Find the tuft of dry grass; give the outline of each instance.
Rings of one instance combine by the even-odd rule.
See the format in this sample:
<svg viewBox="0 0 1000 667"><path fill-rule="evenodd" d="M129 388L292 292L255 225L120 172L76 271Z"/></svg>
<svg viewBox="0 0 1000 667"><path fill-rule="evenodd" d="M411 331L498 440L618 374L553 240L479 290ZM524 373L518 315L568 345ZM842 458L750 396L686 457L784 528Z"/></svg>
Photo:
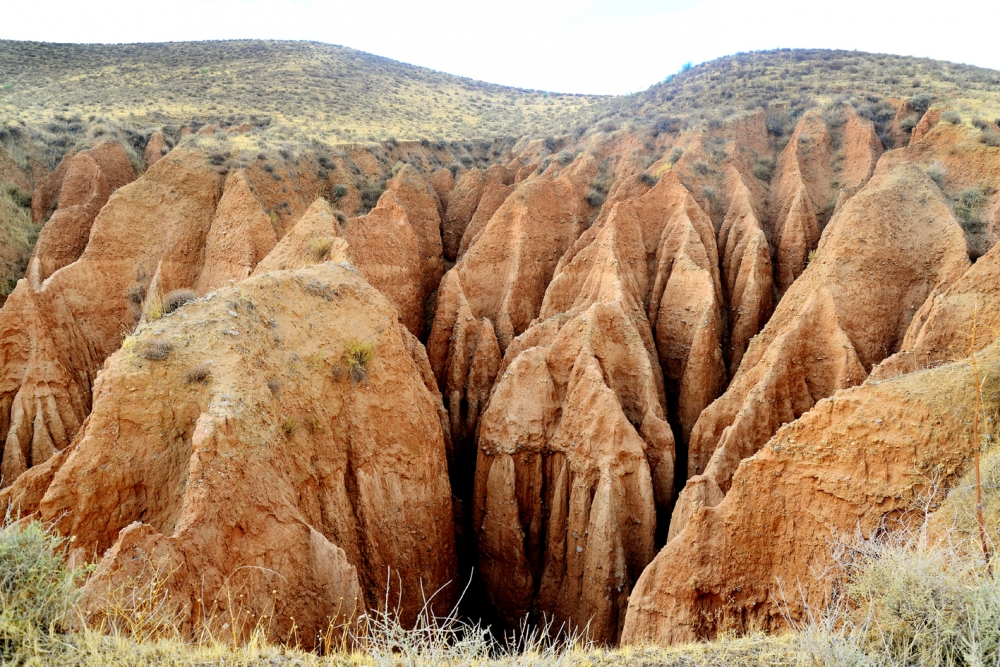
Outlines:
<svg viewBox="0 0 1000 667"><path fill-rule="evenodd" d="M157 291L147 294L142 307L142 315L146 322L151 322L161 319L165 313L165 308L163 296Z"/></svg>
<svg viewBox="0 0 1000 667"><path fill-rule="evenodd" d="M316 237L310 240L309 246L310 253L315 261L323 261L329 254L332 244L332 239L325 237Z"/></svg>
<svg viewBox="0 0 1000 667"><path fill-rule="evenodd" d="M368 366L374 357L374 347L369 343L355 338L347 341L345 355L345 360L350 377L356 383L364 382L367 378L367 370Z"/></svg>
<svg viewBox="0 0 1000 667"><path fill-rule="evenodd" d="M178 289L169 292L163 300L163 314L172 313L184 305L197 299L197 295L193 290L187 289Z"/></svg>
<svg viewBox="0 0 1000 667"><path fill-rule="evenodd" d="M211 372L209 364L206 362L202 362L188 368L185 372L184 377L184 381L189 384L203 382L210 376Z"/></svg>
<svg viewBox="0 0 1000 667"><path fill-rule="evenodd" d="M149 339L142 342L137 351L138 356L151 361L160 361L166 359L173 350L173 345L169 341L153 339Z"/></svg>

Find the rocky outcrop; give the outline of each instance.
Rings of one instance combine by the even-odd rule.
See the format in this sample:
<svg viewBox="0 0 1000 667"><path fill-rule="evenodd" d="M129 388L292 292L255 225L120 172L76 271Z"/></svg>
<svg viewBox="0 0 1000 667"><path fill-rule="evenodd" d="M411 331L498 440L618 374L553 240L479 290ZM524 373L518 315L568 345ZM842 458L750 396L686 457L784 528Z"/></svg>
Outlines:
<svg viewBox="0 0 1000 667"><path fill-rule="evenodd" d="M780 154L771 187L770 228L771 240L775 250L775 280L779 294L783 294L806 267L810 251L815 248L820 236L823 214L829 204L832 176L830 166L833 148L830 134L821 117L814 113L807 113L799 122L787 145Z"/></svg>
<svg viewBox="0 0 1000 667"><path fill-rule="evenodd" d="M316 200L291 229L256 266L253 274L258 275L271 271L295 269L326 261L343 261L347 259L348 247L342 236L340 224L327 201L321 198Z"/></svg>
<svg viewBox="0 0 1000 667"><path fill-rule="evenodd" d="M204 268L195 283L194 289L202 295L220 287L232 280L238 282L250 276L259 263L276 245L276 235L270 217L263 209L244 173L240 171L228 176L206 239Z"/></svg>
<svg viewBox="0 0 1000 667"><path fill-rule="evenodd" d="M143 154L147 169L152 166L169 152L170 148L161 132L154 132L150 137L144 149Z"/></svg>
<svg viewBox="0 0 1000 667"><path fill-rule="evenodd" d="M514 190L516 186L499 183L490 183L484 188L475 212L472 217L463 235L457 257L459 259L465 254L468 249L478 238L482 231L500 206Z"/></svg>
<svg viewBox="0 0 1000 667"><path fill-rule="evenodd" d="M735 375L751 339L763 328L771 314L773 306L773 277L769 244L752 202L752 195L740 175L735 175L730 205L719 234L719 246L722 257L722 279L728 304L730 341L727 358L730 374Z"/></svg>
<svg viewBox="0 0 1000 667"><path fill-rule="evenodd" d="M487 169L470 169L460 172L453 190L449 193L447 209L442 226L442 236L445 259L454 261L457 257L463 236L478 207L480 199L486 186L491 184L510 185L513 181L512 176L501 165L495 165Z"/></svg>
<svg viewBox="0 0 1000 667"><path fill-rule="evenodd" d="M971 337L975 332L976 348L980 349L993 343L1000 328L1000 247L995 247L982 257L959 279L942 292L927 300L913 317L899 351L879 364L872 372L871 379L883 379L935 366L970 353Z"/></svg>
<svg viewBox="0 0 1000 667"><path fill-rule="evenodd" d="M767 446L738 466L728 495L716 506L695 509L682 532L663 549L637 582L631 597L622 638L623 643L678 643L713 637L724 631L778 631L826 606L837 571L833 553L838 543L846 544L904 524L907 510L922 508L928 501L931 469L946 487L968 462L971 451L972 375L966 362L846 390L820 401L801 419L782 428Z"/></svg>
<svg viewBox="0 0 1000 667"><path fill-rule="evenodd" d="M501 354L515 337L525 331L539 312L544 294L558 261L583 230L586 211L583 195L570 177L565 175L553 180L537 180L525 183L502 204L480 235L479 239L444 278L439 289L433 326L427 345L429 359L453 420L459 415L465 424L458 432L470 434L479 415L470 415L461 406L484 405L492 380L470 382L467 369L493 367L497 351ZM469 395L473 386L484 388L481 394Z"/></svg>
<svg viewBox="0 0 1000 667"><path fill-rule="evenodd" d="M136 174L120 144L108 142L73 155L70 161L59 164L62 170L57 197L58 207L40 233L27 273L29 280L35 288L56 271L79 258L87 244L93 222L112 192L134 180ZM48 183L43 187L43 194L54 184Z"/></svg>
<svg viewBox="0 0 1000 667"><path fill-rule="evenodd" d="M443 222L450 201L450 197L455 185L454 176L450 170L446 168L440 167L432 172L427 180L428 184L433 188L437 196L439 205L439 217Z"/></svg>
<svg viewBox="0 0 1000 667"><path fill-rule="evenodd" d="M407 220L411 226L416 237L421 263L419 286L421 307L437 288L444 271L444 258L442 253L441 220L439 216L439 201L433 188L426 183L415 168L407 164L387 183L387 191L391 192L400 206L405 210Z"/></svg>
<svg viewBox="0 0 1000 667"><path fill-rule="evenodd" d="M721 347L724 328L723 302L717 245L711 219L672 172L667 172L649 192L635 200L636 210L642 225L651 289L648 300L648 319L653 324L657 352L664 375L672 415L678 423L685 442L700 412L720 394L725 385L726 373Z"/></svg>
<svg viewBox="0 0 1000 667"><path fill-rule="evenodd" d="M874 173L878 161L883 152L883 148L871 121L862 119L852 110L847 110L840 150L841 162L842 167L839 172L838 177L842 190L838 204L840 206L844 198L852 196L864 186Z"/></svg>
<svg viewBox="0 0 1000 667"><path fill-rule="evenodd" d="M649 280L642 225L633 201L617 204L605 223L586 232L561 262L546 293L538 321L509 345L500 378L480 421L473 518L479 566L491 608L504 622L514 625L531 612L573 629L584 629L595 640L610 644L618 639L631 586L652 556L658 511L665 517L672 498L674 451L652 331L643 308Z"/></svg>
<svg viewBox="0 0 1000 667"><path fill-rule="evenodd" d="M348 266L329 262L303 270L269 272L222 290L138 330L108 362L95 388L94 411L69 449L7 491L3 499L28 498L47 485L37 507L23 506L73 539L72 562L100 562L86 592L93 600L110 586L128 585L139 568L160 567L183 629L193 632L206 613L238 625L237 632L253 630L253 616L273 615L272 637L285 639L294 623L306 645L335 623L389 599L405 623L412 623L428 595L443 587L432 605L439 613L449 609L456 596L454 544L440 401L424 356L410 352L421 347L397 321L396 308Z"/></svg>
<svg viewBox="0 0 1000 667"><path fill-rule="evenodd" d="M914 128L911 134L909 145L915 144L925 137L939 122L943 110L939 108L934 108L925 112L918 123Z"/></svg>
<svg viewBox="0 0 1000 667"><path fill-rule="evenodd" d="M392 191L387 190L380 198L376 207L367 215L350 219L342 234L351 247L351 254L365 277L371 284L388 297L398 310L401 322L416 336L422 336L424 321L424 306L421 297L423 257L420 251L420 242L408 217L408 212L401 204Z"/></svg>
<svg viewBox="0 0 1000 667"><path fill-rule="evenodd" d="M900 345L912 317L925 300L942 292L969 268L963 235L936 187L913 165L881 166L866 188L850 199L831 222L812 263L783 298L764 330L752 341L727 392L701 414L689 442L689 480L676 505L670 528L671 538L679 534L698 507L717 505L730 487L732 477L740 463L766 443L782 424L795 420L810 409L821 398L862 381L869 370Z"/></svg>
<svg viewBox="0 0 1000 667"><path fill-rule="evenodd" d="M179 287L191 287L201 270L202 249L221 191L221 178L195 153L181 151L175 159L160 162L139 179L113 193L93 223L88 244L79 259L54 274L36 289L26 281L20 282L0 312L0 433L5 438L1 474L6 486L27 469L67 446L90 410L92 384L104 360L121 345L123 334L135 325L135 308L145 294L164 294Z"/></svg>

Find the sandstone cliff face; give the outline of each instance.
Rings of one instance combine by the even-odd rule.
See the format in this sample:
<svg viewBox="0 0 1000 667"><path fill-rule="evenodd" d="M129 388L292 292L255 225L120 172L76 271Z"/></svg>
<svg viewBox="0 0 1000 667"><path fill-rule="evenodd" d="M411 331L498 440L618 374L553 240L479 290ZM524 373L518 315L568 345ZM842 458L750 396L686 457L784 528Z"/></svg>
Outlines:
<svg viewBox="0 0 1000 667"><path fill-rule="evenodd" d="M159 132L154 132L150 137L143 151L143 156L146 163L146 168L150 167L165 156L170 149L163 134Z"/></svg>
<svg viewBox="0 0 1000 667"><path fill-rule="evenodd" d="M460 436L474 433L478 413L467 406L483 406L493 379L489 370L496 367L498 358L514 338L525 330L538 314L546 288L560 258L583 230L586 211L583 194L570 177L565 175L552 180L538 179L524 183L500 206L480 235L478 240L445 276L439 289L433 326L427 345L428 356L452 419L456 446L460 446ZM470 377L471 369L483 369L482 381Z"/></svg>
<svg viewBox="0 0 1000 667"><path fill-rule="evenodd" d="M957 280L941 293L927 300L915 314L898 352L885 360L872 371L872 379L883 379L939 365L969 353L972 333L976 334L976 350L989 345L995 340L1000 320L1000 248L995 247L982 257Z"/></svg>
<svg viewBox="0 0 1000 667"><path fill-rule="evenodd" d="M0 312L0 431L5 439L2 468L3 485L7 485L28 468L67 446L90 410L92 384L104 360L120 346L124 331L135 325L135 314L128 299L130 287L149 292L191 286L200 269L200 250L220 193L221 178L203 167L203 157L189 152L155 165L145 176L114 193L93 223L88 244L80 257L37 286L21 281Z"/></svg>
<svg viewBox="0 0 1000 667"><path fill-rule="evenodd" d="M898 347L914 314L926 300L942 292L969 267L962 233L936 188L920 170L910 165L880 168L866 188L849 200L828 226L814 260L782 300L764 330L751 343L727 392L701 414L690 439L688 482L677 503L671 523L670 537L678 535L698 507L719 504L740 462L767 442L781 424L790 422L810 410L817 400L845 387L860 383L873 366Z"/></svg>
<svg viewBox="0 0 1000 667"><path fill-rule="evenodd" d="M652 332L645 314L643 299L650 286L641 221L633 201L617 204L605 223L588 231L561 262L545 296L538 321L509 345L500 377L480 422L472 530L478 542L479 566L491 606L502 619L513 625L529 613L542 614L572 628L584 628L597 642L617 641L632 583L652 557L658 512L664 518L672 498L674 451L672 434L665 418L665 401Z"/></svg>
<svg viewBox="0 0 1000 667"><path fill-rule="evenodd" d="M444 254L448 260L454 261L457 257L461 243L467 227L477 209L484 190L490 184L510 185L513 181L512 177L502 165L495 165L487 169L470 169L461 171L448 197L447 211L443 220L442 235Z"/></svg>
<svg viewBox="0 0 1000 667"><path fill-rule="evenodd" d="M40 234L27 273L29 281L36 288L55 271L75 261L83 252L89 238L92 224L112 192L136 179L136 173L119 143L105 143L73 155L71 159L63 162L53 175L59 174L57 201L59 206ZM39 206L45 206L46 189L55 190L55 182L40 184L42 191Z"/></svg>
<svg viewBox="0 0 1000 667"><path fill-rule="evenodd" d="M972 376L966 362L955 365L842 391L820 402L799 420L782 428L767 446L738 466L729 492L718 506L695 509L682 532L661 551L640 578L631 599L623 633L623 642L676 643L711 637L724 630L786 629L788 620L805 620L806 606L820 610L829 599L835 543L848 543L889 527L928 492L928 470L936 469L945 484L961 473L973 449L970 435Z"/></svg>
<svg viewBox="0 0 1000 667"><path fill-rule="evenodd" d="M731 203L719 234L719 248L721 252L722 278L728 305L730 343L727 358L729 373L735 376L751 339L765 326L773 307L773 276L770 249L765 233L754 207L752 192L746 185L742 176L735 174L732 188Z"/></svg>
<svg viewBox="0 0 1000 667"><path fill-rule="evenodd" d="M822 215L829 203L832 177L830 167L832 152L832 140L824 121L816 114L807 113L799 122L787 145L780 155L771 188L770 233L775 252L775 279L779 294L783 294L803 271L807 263L809 252L815 248L819 239Z"/></svg>
<svg viewBox="0 0 1000 667"><path fill-rule="evenodd" d="M202 295L226 284L231 280L238 282L248 277L263 258L274 248L276 241L275 230L270 217L264 210L245 174L240 171L228 176L206 238L204 267L195 282L194 289Z"/></svg>
<svg viewBox="0 0 1000 667"><path fill-rule="evenodd" d="M74 538L71 558L78 563L104 553L87 593L98 597L106 587L125 583L145 564L154 563L170 574L169 591L187 630L194 630L202 615L275 614L274 637L285 637L293 619L308 644L332 622L352 615L400 595L402 622L411 623L423 603L420 586L431 593L454 579L455 565L450 496L438 395L417 342L397 323L396 308L347 264L326 263L306 269L266 273L217 292L141 329L108 362L95 388L93 413L67 452L21 478L6 496L24 499L47 487L36 507L23 506ZM455 584L439 593L435 609L447 611L458 592ZM372 358L360 362L351 345L369 344ZM229 595L240 600L238 609L230 609Z"/></svg>

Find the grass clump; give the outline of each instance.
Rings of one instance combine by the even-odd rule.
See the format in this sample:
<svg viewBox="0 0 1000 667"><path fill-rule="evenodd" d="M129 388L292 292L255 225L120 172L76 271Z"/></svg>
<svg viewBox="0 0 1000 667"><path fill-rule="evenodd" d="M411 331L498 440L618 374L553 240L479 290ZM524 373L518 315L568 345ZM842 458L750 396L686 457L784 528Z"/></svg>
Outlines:
<svg viewBox="0 0 1000 667"><path fill-rule="evenodd" d="M185 372L184 377L185 383L190 384L204 382L210 375L210 365L206 362L202 362L188 368Z"/></svg>
<svg viewBox="0 0 1000 667"><path fill-rule="evenodd" d="M197 299L197 294L193 291L189 289L176 289L167 294L162 303L163 310L163 314L168 314L173 312L182 306Z"/></svg>
<svg viewBox="0 0 1000 667"><path fill-rule="evenodd" d="M137 354L143 358L152 361L160 361L166 359L173 350L173 345L168 341L152 339L143 342L138 348Z"/></svg>
<svg viewBox="0 0 1000 667"><path fill-rule="evenodd" d="M328 256L332 246L332 240L328 237L317 237L310 240L309 245L309 251L315 261L322 261Z"/></svg>
<svg viewBox="0 0 1000 667"><path fill-rule="evenodd" d="M165 306L163 296L157 291L147 294L142 307L142 316L148 322L159 320L165 313Z"/></svg>
<svg viewBox="0 0 1000 667"><path fill-rule="evenodd" d="M988 201L989 190L988 186L977 186L962 190L955 196L954 205L956 216L961 226L967 231L978 231L984 224L981 218L981 210Z"/></svg>
<svg viewBox="0 0 1000 667"><path fill-rule="evenodd" d="M371 344L355 338L348 341L346 346L345 359L348 372L352 380L356 383L364 382L367 378L367 369L374 357L374 349Z"/></svg>
<svg viewBox="0 0 1000 667"><path fill-rule="evenodd" d="M293 417L287 417L282 423L282 431L287 437L292 438L299 431L299 422Z"/></svg>
<svg viewBox="0 0 1000 667"><path fill-rule="evenodd" d="M935 162L928 167L926 173L939 188L943 188L946 176L947 176L947 168L940 162Z"/></svg>
<svg viewBox="0 0 1000 667"><path fill-rule="evenodd" d="M951 110L943 112L941 116L941 121L956 125L960 124L962 120L961 116L958 112Z"/></svg>
<svg viewBox="0 0 1000 667"><path fill-rule="evenodd" d="M39 522L13 522L8 512L0 529L0 654L6 653L13 647L19 648L52 639L56 632L68 626L72 608L78 597L77 583L81 573L68 571L64 559L68 541L48 531Z"/></svg>

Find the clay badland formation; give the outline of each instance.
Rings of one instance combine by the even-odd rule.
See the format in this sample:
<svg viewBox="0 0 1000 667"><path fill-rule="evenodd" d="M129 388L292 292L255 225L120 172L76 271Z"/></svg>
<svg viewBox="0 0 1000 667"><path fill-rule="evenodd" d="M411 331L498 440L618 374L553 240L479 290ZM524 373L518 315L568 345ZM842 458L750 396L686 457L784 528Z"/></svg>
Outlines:
<svg viewBox="0 0 1000 667"><path fill-rule="evenodd" d="M476 138L404 136L369 144L327 142L316 127L186 106L147 113L145 123L89 113L73 88L45 122L17 96L26 68L0 98L0 175L11 284L0 312L0 504L72 537L71 565L95 565L81 603L98 619L106 591L163 575L179 625L189 634L207 617L233 621L275 610L274 638L286 637L293 623L307 642L387 604L411 624L425 602L445 614L471 579L462 611L503 628L549 618L603 642L680 642L752 627L778 631L829 599L833 544L868 537L950 487L967 469L973 450L966 357L973 320L987 360L1000 319L1000 132L993 114L1000 74L939 63L859 54L789 51L739 56L692 68L636 97L582 99L559 128L486 125ZM31 45L1 43L8 69ZM40 58L70 57L48 46ZM534 94L487 89L531 101Z"/></svg>

